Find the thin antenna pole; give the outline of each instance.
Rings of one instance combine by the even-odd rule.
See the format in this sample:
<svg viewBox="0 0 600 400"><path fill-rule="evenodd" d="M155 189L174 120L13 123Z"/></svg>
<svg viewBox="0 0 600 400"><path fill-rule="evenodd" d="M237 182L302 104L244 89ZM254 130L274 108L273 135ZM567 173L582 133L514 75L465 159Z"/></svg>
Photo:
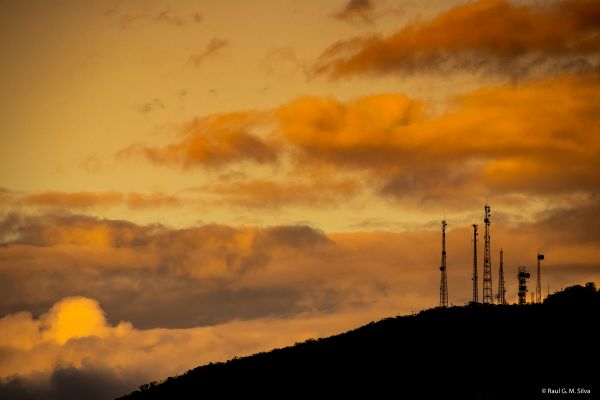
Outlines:
<svg viewBox="0 0 600 400"><path fill-rule="evenodd" d="M478 225L473 223L473 278L472 276L473 286L472 300L474 303L478 303L478 274L477 267L478 262L477 257L477 247Z"/></svg>
<svg viewBox="0 0 600 400"><path fill-rule="evenodd" d="M541 285L541 267L540 269L541 260L544 260L544 256L542 253L538 253L537 258L537 278L535 294L536 299L535 300L536 303L541 303L542 292Z"/></svg>

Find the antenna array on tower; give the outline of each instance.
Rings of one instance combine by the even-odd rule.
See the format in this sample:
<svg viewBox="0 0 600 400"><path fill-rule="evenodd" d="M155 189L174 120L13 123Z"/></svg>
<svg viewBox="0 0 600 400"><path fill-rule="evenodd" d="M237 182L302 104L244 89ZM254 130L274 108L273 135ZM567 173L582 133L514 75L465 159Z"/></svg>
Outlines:
<svg viewBox="0 0 600 400"><path fill-rule="evenodd" d="M490 229L491 221L491 207L487 202L484 207L485 214L484 219L485 226L484 241L483 274L483 291L482 302L485 304L493 304L494 300L492 282ZM448 297L447 268L446 239L446 232L447 222L444 218L441 222L442 234L442 240L441 263L440 270L441 274L439 296L440 300L439 307L447 307L449 302ZM478 268L478 253L477 249L478 235L478 224L473 224L473 263L472 286L472 303L479 303ZM503 305L507 304L506 295L506 284L504 274L504 251L500 248L499 259L498 282L498 290L496 296L497 304ZM518 268L518 304L527 304L527 280L531 276L524 265ZM535 292L530 293L531 297L531 303L541 303L542 299L541 274L541 261L545 259L543 253L538 253L537 258L537 279ZM549 295L549 286L547 295Z"/></svg>

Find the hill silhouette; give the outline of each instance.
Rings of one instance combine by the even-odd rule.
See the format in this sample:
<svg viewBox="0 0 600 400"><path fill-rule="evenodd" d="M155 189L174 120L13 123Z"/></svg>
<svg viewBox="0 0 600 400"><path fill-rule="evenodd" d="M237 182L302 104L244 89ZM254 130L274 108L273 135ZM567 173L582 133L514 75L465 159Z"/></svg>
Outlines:
<svg viewBox="0 0 600 400"><path fill-rule="evenodd" d="M573 286L549 296L543 304L523 305L494 305L472 304L462 307L436 308L423 311L415 315L388 318L336 336L303 342L290 347L199 367L161 382L142 385L139 390L120 398L124 400L225 398L236 396L246 398L337 398L352 397L412 399L518 399L597 398L600 354L600 293L592 282L582 286ZM544 389L558 390L560 393L542 393ZM580 394L568 393L569 388Z"/></svg>

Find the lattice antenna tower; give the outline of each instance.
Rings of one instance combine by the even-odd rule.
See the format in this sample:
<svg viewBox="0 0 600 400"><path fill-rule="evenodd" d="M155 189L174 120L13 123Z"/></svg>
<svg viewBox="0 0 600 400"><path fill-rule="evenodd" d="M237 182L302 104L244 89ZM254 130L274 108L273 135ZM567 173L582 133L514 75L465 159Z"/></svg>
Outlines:
<svg viewBox="0 0 600 400"><path fill-rule="evenodd" d="M487 203L484 208L485 212L485 216L484 220L485 226L485 233L484 240L485 244L484 249L484 264L483 287L483 303L493 303L492 286L491 260L490 241L490 207Z"/></svg>
<svg viewBox="0 0 600 400"><path fill-rule="evenodd" d="M477 247L478 225L473 223L473 278L472 276L473 286L472 301L477 304L478 300L478 275L477 266L478 262L477 257Z"/></svg>
<svg viewBox="0 0 600 400"><path fill-rule="evenodd" d="M447 224L446 220L442 220L442 244L441 265L440 269L441 273L440 292L440 307L448 307L448 291L447 282L446 259L445 241L446 229Z"/></svg>
<svg viewBox="0 0 600 400"><path fill-rule="evenodd" d="M530 278L530 273L526 271L526 267L521 265L518 269L518 305L522 305L526 304L527 284L527 279Z"/></svg>
<svg viewBox="0 0 600 400"><path fill-rule="evenodd" d="M505 293L506 295L505 284L503 266L503 251L501 248L500 253L499 275L498 290L497 296L498 302L498 304L504 305L506 304L506 300Z"/></svg>

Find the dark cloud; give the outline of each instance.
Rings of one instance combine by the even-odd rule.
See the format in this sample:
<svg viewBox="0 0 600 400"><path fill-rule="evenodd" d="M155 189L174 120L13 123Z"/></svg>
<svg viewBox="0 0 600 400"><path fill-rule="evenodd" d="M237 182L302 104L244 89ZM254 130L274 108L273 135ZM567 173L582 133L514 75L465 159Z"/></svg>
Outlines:
<svg viewBox="0 0 600 400"><path fill-rule="evenodd" d="M154 19L155 21L161 23L179 27L186 24L186 19L180 16L173 14L170 10L166 10L158 12ZM193 15L194 22L198 22Z"/></svg>
<svg viewBox="0 0 600 400"><path fill-rule="evenodd" d="M323 52L314 69L315 73L326 73L335 78L358 74L381 74L397 72L412 73L422 71L438 71L443 72L486 69L496 72L518 76L531 72L539 73L592 70L597 66L597 57L600 46L600 2L596 0L575 1L565 0L542 5L518 5L502 0L482 0L457 6L428 21L412 22L390 36L382 37L376 36L357 38L336 42Z"/></svg>
<svg viewBox="0 0 600 400"><path fill-rule="evenodd" d="M212 38L203 50L193 54L189 58L188 63L192 64L194 67L198 67L202 63L208 58L216 55L220 52L225 48L229 46L229 42L219 38Z"/></svg>
<svg viewBox="0 0 600 400"><path fill-rule="evenodd" d="M271 247L273 245L283 245L298 249L309 249L318 244L326 244L331 243L331 240L326 236L324 232L316 230L307 226L278 226L262 231L258 239L259 246Z"/></svg>
<svg viewBox="0 0 600 400"><path fill-rule="evenodd" d="M594 246L600 244L600 199L596 199L578 207L572 208L559 208L544 212L540 217L540 220L530 229L547 231L545 243L547 247L553 247L562 243L580 243L584 245L590 245Z"/></svg>
<svg viewBox="0 0 600 400"><path fill-rule="evenodd" d="M165 107L164 103L159 99L155 98L145 103L139 107L139 111L144 115L148 115L150 113L154 111L160 110L164 110L166 108Z"/></svg>
<svg viewBox="0 0 600 400"><path fill-rule="evenodd" d="M152 4L145 4L142 8L134 3L121 2L104 12L107 19L115 21L123 29L128 29L136 26L142 23L154 23L160 25L175 27L184 27L192 23L200 23L203 19L203 15L198 12L194 12L188 15L183 13L179 13L170 9L161 9L156 7Z"/></svg>
<svg viewBox="0 0 600 400"><path fill-rule="evenodd" d="M0 221L0 236L6 239L0 250L0 267L2 295L0 299L0 315L19 311L26 304L27 309L38 313L60 298L76 295L99 299L113 318L133 321L137 327L188 327L215 324L234 319L245 319L302 312L301 302L310 294L293 285L284 283L246 286L236 284L261 274L271 265L289 257L298 257L306 262L314 260L333 245L323 232L304 226L282 226L258 229L208 225L185 229L172 229L159 225L140 226L127 221L108 220L79 215L34 217L12 214ZM45 260L41 267L36 260ZM181 310L173 314L173 308Z"/></svg>
<svg viewBox="0 0 600 400"><path fill-rule="evenodd" d="M375 4L373 0L349 0L342 9L333 14L335 18L337 18L341 20L354 22L356 21L366 23L373 23L373 13L375 8Z"/></svg>
<svg viewBox="0 0 600 400"><path fill-rule="evenodd" d="M108 369L88 366L83 368L67 367L57 367L50 375L48 380L43 379L17 377L0 382L0 398L14 400L79 400L83 398L93 400L109 400L135 389L140 382L139 377L124 376Z"/></svg>

